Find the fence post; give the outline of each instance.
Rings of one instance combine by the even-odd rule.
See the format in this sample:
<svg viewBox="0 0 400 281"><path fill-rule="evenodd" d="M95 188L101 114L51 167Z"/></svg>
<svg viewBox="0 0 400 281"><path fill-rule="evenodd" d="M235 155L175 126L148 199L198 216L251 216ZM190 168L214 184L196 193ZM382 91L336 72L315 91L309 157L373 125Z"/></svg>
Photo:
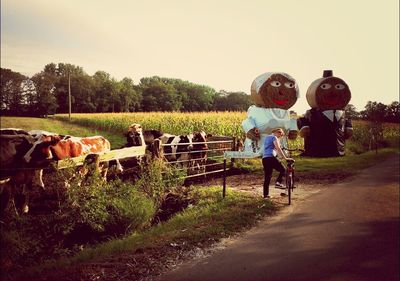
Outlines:
<svg viewBox="0 0 400 281"><path fill-rule="evenodd" d="M231 148L233 150L231 151L236 151L237 149L237 141L236 137L233 137L232 142L233 140ZM231 158L230 169L232 169L234 165L235 159L233 158Z"/></svg>
<svg viewBox="0 0 400 281"><path fill-rule="evenodd" d="M223 198L225 198L226 194L226 158L224 158L223 167Z"/></svg>

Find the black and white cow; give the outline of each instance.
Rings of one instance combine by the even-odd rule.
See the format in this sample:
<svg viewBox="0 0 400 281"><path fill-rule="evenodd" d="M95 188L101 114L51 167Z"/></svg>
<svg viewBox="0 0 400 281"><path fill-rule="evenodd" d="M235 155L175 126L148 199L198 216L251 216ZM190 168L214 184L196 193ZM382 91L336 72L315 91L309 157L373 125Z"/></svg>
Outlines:
<svg viewBox="0 0 400 281"><path fill-rule="evenodd" d="M190 152L193 148L192 140L193 136L192 134L188 135L177 135L165 134L160 137L161 142L163 146L163 152L165 159L169 162L173 162L180 165L180 166L185 167L189 166Z"/></svg>
<svg viewBox="0 0 400 281"><path fill-rule="evenodd" d="M126 134L125 135L127 139L127 143L124 147L140 146L145 145L147 146L152 144L163 135L163 132L162 132L158 130L150 129L152 130L143 130L142 126L139 124L134 123L136 124L131 124Z"/></svg>
<svg viewBox="0 0 400 281"><path fill-rule="evenodd" d="M192 150L190 154L190 163L191 171L193 171L197 170L200 172L205 172L205 167L207 160L208 145L207 143L208 139L213 136L211 134L207 134L203 131L199 131L201 132L194 132L192 135L192 140L193 146Z"/></svg>
<svg viewBox="0 0 400 281"><path fill-rule="evenodd" d="M129 147L142 146L146 146L146 154L143 156L138 156L126 158L119 161L122 169L122 167L130 167L126 171L127 176L122 178L130 178L132 174L138 173L137 170L140 169L140 164L146 159L160 158L160 141L159 137L163 135L163 133L157 130L144 130L140 124L134 123L129 126L129 127L126 133L124 134L126 138L126 143L123 148ZM110 161L110 165L112 168L116 161Z"/></svg>

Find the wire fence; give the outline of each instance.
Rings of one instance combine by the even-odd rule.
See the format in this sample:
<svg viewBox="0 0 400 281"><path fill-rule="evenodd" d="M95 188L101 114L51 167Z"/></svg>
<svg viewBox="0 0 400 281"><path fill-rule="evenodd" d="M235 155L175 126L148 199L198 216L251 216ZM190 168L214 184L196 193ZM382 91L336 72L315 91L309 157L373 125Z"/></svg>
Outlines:
<svg viewBox="0 0 400 281"><path fill-rule="evenodd" d="M184 151L164 153L167 165L187 174L181 178L188 179L199 177L205 177L208 175L224 172L224 153L226 151L236 150L236 139L231 137L217 136L211 138L211 140L204 142L183 143L171 144L162 144L161 147L163 148L169 147L177 149L178 146L182 147ZM186 147L191 145L203 145L205 149L197 150L191 150ZM229 170L233 164L233 159L231 165L225 168ZM169 160L173 157L178 160ZM199 153L202 156L198 157Z"/></svg>

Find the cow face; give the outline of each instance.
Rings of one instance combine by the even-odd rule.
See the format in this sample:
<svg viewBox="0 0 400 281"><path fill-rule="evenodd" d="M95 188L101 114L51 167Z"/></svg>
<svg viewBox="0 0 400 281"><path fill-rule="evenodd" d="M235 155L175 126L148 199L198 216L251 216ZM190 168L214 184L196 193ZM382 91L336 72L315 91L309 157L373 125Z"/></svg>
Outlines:
<svg viewBox="0 0 400 281"><path fill-rule="evenodd" d="M179 138L177 150L178 154L180 152L185 152L189 151L193 149L192 138L193 140L193 135L181 135L177 138Z"/></svg>
<svg viewBox="0 0 400 281"><path fill-rule="evenodd" d="M208 138L212 137L212 135L211 134L207 134L203 131L199 131L201 132L197 132L193 133L193 141L194 143L199 142L207 142Z"/></svg>
<svg viewBox="0 0 400 281"><path fill-rule="evenodd" d="M139 124L132 124L129 128L127 134L126 132L127 141L127 145L125 145L129 147L134 146L142 146L145 144L143 134L143 130L141 125Z"/></svg>
<svg viewBox="0 0 400 281"><path fill-rule="evenodd" d="M199 131L201 132L194 132L193 135L193 150L195 151L208 150L207 140L212 136L211 134L207 134L203 131Z"/></svg>

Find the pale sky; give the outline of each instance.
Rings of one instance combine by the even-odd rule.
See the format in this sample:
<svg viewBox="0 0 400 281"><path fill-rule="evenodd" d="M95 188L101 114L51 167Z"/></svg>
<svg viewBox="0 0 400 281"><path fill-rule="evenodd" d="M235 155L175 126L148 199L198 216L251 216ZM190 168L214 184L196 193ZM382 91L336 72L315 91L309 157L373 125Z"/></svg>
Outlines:
<svg viewBox="0 0 400 281"><path fill-rule="evenodd" d="M69 63L82 67L90 76L99 70L105 71L118 80L129 76L137 85L142 77L158 76L181 79L211 87L218 90L250 92L250 85L257 76L265 72L286 72L297 80L300 90L300 98L291 109L302 115L309 107L305 96L308 86L322 75L323 69L332 69L334 74L346 81L352 92L351 104L361 111L369 100L388 104L393 101L399 101L399 0L393 0L173 0L1 0L1 66L29 76L39 72L49 63Z"/></svg>

